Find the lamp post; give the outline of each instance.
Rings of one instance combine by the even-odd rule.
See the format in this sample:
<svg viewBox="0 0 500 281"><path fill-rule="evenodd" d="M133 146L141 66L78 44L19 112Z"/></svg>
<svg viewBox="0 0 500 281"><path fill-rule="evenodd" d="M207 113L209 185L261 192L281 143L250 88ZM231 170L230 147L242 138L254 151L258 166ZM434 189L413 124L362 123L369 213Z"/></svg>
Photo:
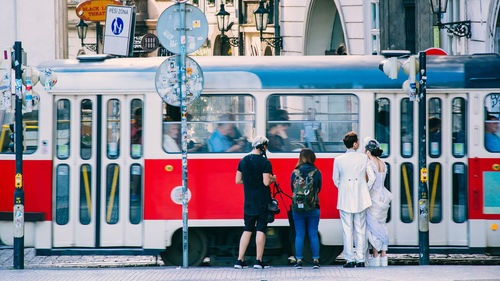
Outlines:
<svg viewBox="0 0 500 281"><path fill-rule="evenodd" d="M81 40L81 45L82 47L86 47L87 49L97 53L98 52L97 48L97 44L88 44L84 43L84 40L86 37L88 29L88 24L83 21L85 20L81 19L80 18L80 22L76 25L78 36Z"/></svg>
<svg viewBox="0 0 500 281"><path fill-rule="evenodd" d="M437 18L437 23L434 25L441 29L446 28L448 32L460 37L471 38L471 21L462 21L443 23L441 21L441 15L446 13L447 5L448 0L429 0L433 12Z"/></svg>
<svg viewBox="0 0 500 281"><path fill-rule="evenodd" d="M217 26L219 30L221 33L221 56L223 51L225 42L229 42L230 46L241 48L242 48L241 43L240 45L241 39L238 37L229 37L225 36L225 32L230 30L233 24L232 21L230 24L229 20L230 14L225 10L225 6L222 2L219 10L216 14L217 20Z"/></svg>
<svg viewBox="0 0 500 281"><path fill-rule="evenodd" d="M275 55L279 56L282 44L282 39L280 35L279 16L279 0L274 0L274 28L275 36L269 38L263 37L263 31L266 30L269 17L269 12L264 6L264 2L265 1L261 0L258 9L254 11L255 22L256 24L256 28L260 33L260 38L261 42L264 41L270 45L275 48Z"/></svg>

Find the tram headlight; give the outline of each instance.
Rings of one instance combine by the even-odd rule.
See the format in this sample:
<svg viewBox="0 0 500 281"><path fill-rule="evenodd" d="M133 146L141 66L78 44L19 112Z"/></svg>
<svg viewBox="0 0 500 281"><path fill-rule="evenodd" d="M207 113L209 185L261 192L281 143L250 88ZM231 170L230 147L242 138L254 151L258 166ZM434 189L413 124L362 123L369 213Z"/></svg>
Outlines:
<svg viewBox="0 0 500 281"><path fill-rule="evenodd" d="M398 78L398 74L400 70L400 64L397 58L398 57L392 57L382 61L379 65L379 69L385 73L389 78L394 80Z"/></svg>

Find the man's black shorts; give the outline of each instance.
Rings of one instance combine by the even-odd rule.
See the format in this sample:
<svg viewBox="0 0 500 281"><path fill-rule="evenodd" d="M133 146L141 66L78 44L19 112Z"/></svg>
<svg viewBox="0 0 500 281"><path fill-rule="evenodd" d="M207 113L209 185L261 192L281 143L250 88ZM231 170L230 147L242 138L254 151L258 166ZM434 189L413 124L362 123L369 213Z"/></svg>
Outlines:
<svg viewBox="0 0 500 281"><path fill-rule="evenodd" d="M265 233L267 229L267 214L265 211L263 214L257 215L244 215L244 221L245 225L244 230L247 231L254 232L255 230L260 231Z"/></svg>

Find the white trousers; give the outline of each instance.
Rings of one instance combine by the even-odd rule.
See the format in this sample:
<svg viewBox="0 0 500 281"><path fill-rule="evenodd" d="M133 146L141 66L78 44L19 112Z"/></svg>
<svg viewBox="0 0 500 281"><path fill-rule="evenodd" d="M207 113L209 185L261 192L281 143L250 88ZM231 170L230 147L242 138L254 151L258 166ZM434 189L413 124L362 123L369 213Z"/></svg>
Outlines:
<svg viewBox="0 0 500 281"><path fill-rule="evenodd" d="M343 229L343 234L344 250L343 252L346 262L365 262L365 253L367 249L366 236L366 210L359 213L351 213L339 210ZM353 245L353 241L356 249L356 255L354 254Z"/></svg>

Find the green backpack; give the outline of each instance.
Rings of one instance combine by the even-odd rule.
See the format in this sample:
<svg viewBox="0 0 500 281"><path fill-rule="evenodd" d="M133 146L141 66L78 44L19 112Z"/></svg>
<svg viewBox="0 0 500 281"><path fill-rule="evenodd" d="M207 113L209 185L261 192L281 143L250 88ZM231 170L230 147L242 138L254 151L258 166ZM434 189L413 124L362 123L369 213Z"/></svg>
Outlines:
<svg viewBox="0 0 500 281"><path fill-rule="evenodd" d="M313 177L317 170L315 169L307 174L306 178L303 178L298 168L294 170L295 175L295 179L293 185L292 210L299 212L306 212L311 211L315 209L317 195L314 188L314 181Z"/></svg>

